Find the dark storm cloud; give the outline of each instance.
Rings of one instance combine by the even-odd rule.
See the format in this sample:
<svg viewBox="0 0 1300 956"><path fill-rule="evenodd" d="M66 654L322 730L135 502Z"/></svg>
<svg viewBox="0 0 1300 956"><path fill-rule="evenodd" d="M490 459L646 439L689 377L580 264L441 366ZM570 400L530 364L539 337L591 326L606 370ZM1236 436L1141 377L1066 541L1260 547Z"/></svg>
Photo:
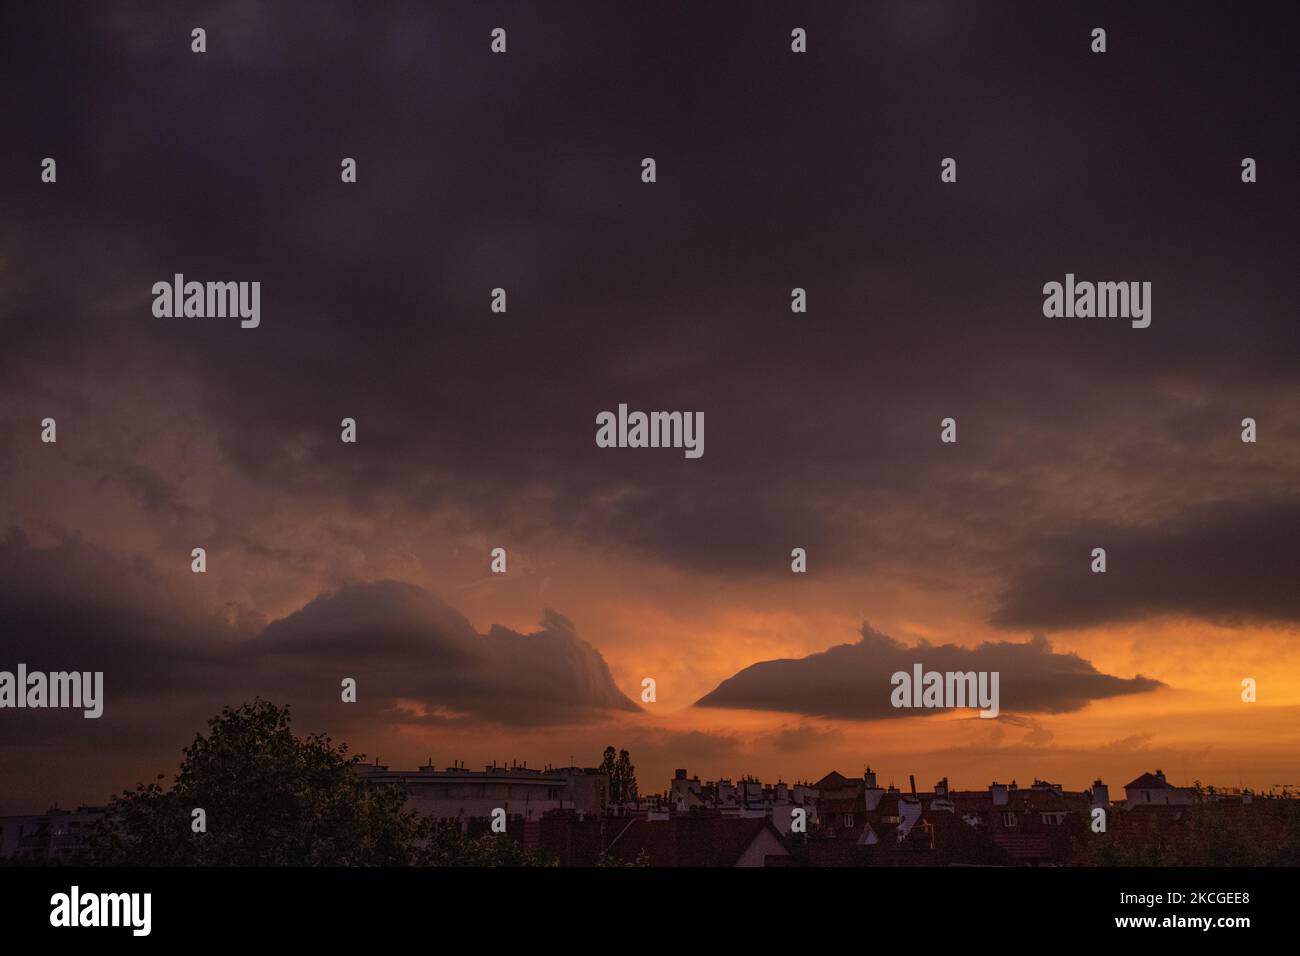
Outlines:
<svg viewBox="0 0 1300 956"><path fill-rule="evenodd" d="M591 645L577 637L571 621L548 609L537 632L523 634L495 624L485 635L477 633L465 618L422 589L393 581L352 585L316 599L300 611L268 626L249 648L250 660L288 659L300 667L313 662L299 688L306 692L309 680L325 680L331 675L355 677L365 692L386 699L407 698L472 717L508 723L555 723L577 720L603 709L634 712L639 709L618 690L602 657Z"/></svg>
<svg viewBox="0 0 1300 956"><path fill-rule="evenodd" d="M861 640L799 659L767 661L748 666L696 702L696 706L776 711L839 719L864 720L952 713L948 710L895 708L891 705L892 675L900 671L911 674L916 663L926 671L946 672L995 671L1000 673L1000 708L1005 712L1064 713L1084 708L1090 701L1149 691L1162 686L1161 682L1140 676L1127 679L1099 673L1091 663L1073 654L1059 654L1041 635L1025 643L987 642L972 648L924 643L910 647L864 625Z"/></svg>
<svg viewBox="0 0 1300 956"><path fill-rule="evenodd" d="M22 531L10 528L0 538L0 669L11 671L21 662L31 671L103 672L103 715L97 719L84 719L80 710L6 710L0 713L0 763L24 772L8 775L0 796L14 810L44 806L54 793L80 792L101 800L111 779L125 785L124 765L139 779L153 776L147 758L173 752L225 704L244 700L238 642L252 633L204 610L199 594L158 574L151 561L119 556L73 536L42 546L34 545Z"/></svg>
<svg viewBox="0 0 1300 956"><path fill-rule="evenodd" d="M1300 499L1265 502L1228 502L1202 507L1157 524L1134 528L1103 525L1044 541L1025 555L1024 563L1011 580L992 619L995 625L1015 629L1068 629L1161 615L1184 615L1232 625L1248 622L1300 622ZM1099 546L1106 550L1107 573L1092 573L1091 551Z"/></svg>
<svg viewBox="0 0 1300 956"><path fill-rule="evenodd" d="M188 584L165 578L146 557L123 557L73 535L64 535L44 547L33 543L22 529L8 528L0 538L0 601L3 607L4 642L0 644L7 656L53 658L59 668L97 669L108 663L129 663L132 676L142 671L156 677L159 657L174 665L177 660L211 661L224 645L241 636L219 616L204 611L199 593Z"/></svg>
<svg viewBox="0 0 1300 956"><path fill-rule="evenodd" d="M195 517L197 512L179 500L177 487L150 468L141 465L127 464L117 468L114 476L104 479L120 481L149 511L185 518Z"/></svg>
<svg viewBox="0 0 1300 956"><path fill-rule="evenodd" d="M1286 42L1242 17L1224 17L1207 55L1200 21L1116 7L1108 12L1113 50L1104 59L1086 54L1087 22L1048 11L951 3L830 7L801 14L814 52L788 54L789 16L781 6L673 10L563 3L449 11L415 5L196 3L148 13L72 5L57 31L26 7L7 34L3 171L14 192L2 227L11 400L29 419L43 368L85 366L88 401L124 376L163 366L187 377L187 400L237 469L277 493L365 510L394 493L414 509L453 508L471 527L501 520L503 500L540 487L537 506L509 517L519 536L570 530L585 543L720 574L768 567L767 551L795 535L822 560L867 568L892 541L864 512L866 493L892 497L903 506L955 512L963 498L941 495L954 463L922 451L947 413L963 421L963 469L988 472L996 442L1014 426L1094 424L1107 388L1152 408L1155 372L1221 391L1294 376L1297 343L1282 282L1293 260L1292 124L1259 125L1255 117L1285 115ZM1040 286L1067 272L1154 280L1156 315L1150 331L1042 319ZM709 444L703 460L594 448L594 414L618 403L705 411ZM174 273L262 281L265 320L256 332L204 320L155 320L149 313L149 285ZM1254 65L1227 88L1203 60L1245 50ZM1244 150L1267 155L1261 182L1243 191L1234 168ZM61 161L58 187L42 186L33 172L47 153ZM504 23L511 33L506 57L488 53L488 30ZM166 484L136 481L144 501L166 508ZM502 285L511 297L507 316L488 313L488 291ZM959 158L959 185L938 184L938 159ZM341 448L336 422L356 417L361 442ZM638 164L648 154L660 161L660 182L641 185ZM209 53L189 53L189 28L206 23ZM810 313L790 315L789 288L809 289ZM341 157L358 158L360 182L338 183ZM1178 220L1177 249L1149 241ZM1248 325L1224 323L1225 301ZM176 401L159 387L151 406Z"/></svg>
<svg viewBox="0 0 1300 956"><path fill-rule="evenodd" d="M441 720L537 725L579 721L605 710L635 712L638 708L618 690L600 653L577 635L571 621L548 609L538 630L526 635L497 625L480 635L463 616L421 588L392 581L350 585L318 598L254 636L241 632L223 618L200 612L196 592L172 586L145 561L128 561L71 539L49 548L34 547L21 532L12 529L0 542L0 635L7 669L22 661L32 670L104 671L107 701L103 720L111 725L122 700L194 704L199 711L260 695L302 703L314 716L334 708L334 720L377 719L400 700ZM349 676L358 681L358 702L338 712L341 680Z"/></svg>

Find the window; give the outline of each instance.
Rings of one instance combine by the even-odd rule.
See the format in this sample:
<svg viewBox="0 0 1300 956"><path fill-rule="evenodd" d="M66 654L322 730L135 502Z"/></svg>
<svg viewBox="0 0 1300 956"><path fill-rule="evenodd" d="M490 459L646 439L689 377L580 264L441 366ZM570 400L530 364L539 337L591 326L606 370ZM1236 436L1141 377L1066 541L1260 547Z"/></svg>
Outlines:
<svg viewBox="0 0 1300 956"><path fill-rule="evenodd" d="M844 815L844 821L843 825L846 829L854 826L854 815L850 813Z"/></svg>
<svg viewBox="0 0 1300 956"><path fill-rule="evenodd" d="M1017 815L1013 812L1003 812L1002 817L1003 825L1007 827L1015 827L1017 824Z"/></svg>

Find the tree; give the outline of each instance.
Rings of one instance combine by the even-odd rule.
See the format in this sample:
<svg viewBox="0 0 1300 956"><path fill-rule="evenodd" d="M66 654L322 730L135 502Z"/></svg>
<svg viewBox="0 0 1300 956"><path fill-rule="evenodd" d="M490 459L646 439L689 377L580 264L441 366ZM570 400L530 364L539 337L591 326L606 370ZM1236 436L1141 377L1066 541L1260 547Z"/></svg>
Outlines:
<svg viewBox="0 0 1300 956"><path fill-rule="evenodd" d="M612 746L607 746L604 752L602 764L599 769L609 778L610 802L615 805L636 801L639 795L634 766L631 762L629 753L626 749L618 751Z"/></svg>
<svg viewBox="0 0 1300 956"><path fill-rule="evenodd" d="M1205 866L1228 867L1253 866L1295 866L1300 860L1300 801L1272 797L1245 804L1223 801L1208 801L1181 809L1177 816L1152 818L1117 816L1113 827L1104 834L1091 834L1077 862L1085 866ZM1120 814L1143 814L1142 808Z"/></svg>
<svg viewBox="0 0 1300 956"><path fill-rule="evenodd" d="M155 781L114 797L89 839L95 863L115 865L399 865L417 862L428 839L428 826L416 813L404 810L405 794L397 788L362 788L352 770L363 758L321 734L298 738L290 728L290 709L259 699L234 709L228 707L208 722L208 735L198 734L188 748L170 789ZM195 809L204 810L206 832L193 832Z"/></svg>
<svg viewBox="0 0 1300 956"><path fill-rule="evenodd" d="M609 797L611 804L619 803L617 776L617 767L616 760L618 751L611 745L605 748L602 761L599 769L607 778L609 782Z"/></svg>
<svg viewBox="0 0 1300 956"><path fill-rule="evenodd" d="M639 797L637 780L635 774L635 766L631 763L629 752L625 749L620 751L616 766L623 792L623 801L628 802L635 802Z"/></svg>
<svg viewBox="0 0 1300 956"><path fill-rule="evenodd" d="M524 851L520 845L503 834L488 834L472 837L464 833L456 825L441 825L432 828L416 854L414 862L419 865L463 867L493 866L498 867L530 867L559 865L554 861Z"/></svg>
<svg viewBox="0 0 1300 956"><path fill-rule="evenodd" d="M607 851L602 851L595 860L594 866L598 868L628 868L632 867L643 868L652 866L648 853L645 848L641 848L634 860L628 861L611 854Z"/></svg>

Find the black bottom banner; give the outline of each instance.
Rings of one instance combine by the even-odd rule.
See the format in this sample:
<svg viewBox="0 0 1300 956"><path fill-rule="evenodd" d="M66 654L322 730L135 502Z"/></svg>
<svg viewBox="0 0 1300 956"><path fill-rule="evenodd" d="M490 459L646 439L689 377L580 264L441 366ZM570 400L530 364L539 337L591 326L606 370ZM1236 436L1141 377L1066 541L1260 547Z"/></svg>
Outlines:
<svg viewBox="0 0 1300 956"><path fill-rule="evenodd" d="M1049 932L1060 938L1148 936L1176 941L1198 933L1227 945L1259 932L1277 934L1293 922L1295 869L1057 869L935 868L790 869L728 872L716 869L499 869L443 868L381 869L124 869L61 867L0 867L0 907L8 938L76 932L81 941L246 943L252 941L371 944L468 933L501 936L615 932L629 941L641 933L663 942L663 937L768 941L773 921L819 933L843 931L848 939L909 926L922 936L917 941L981 943L992 925Z"/></svg>

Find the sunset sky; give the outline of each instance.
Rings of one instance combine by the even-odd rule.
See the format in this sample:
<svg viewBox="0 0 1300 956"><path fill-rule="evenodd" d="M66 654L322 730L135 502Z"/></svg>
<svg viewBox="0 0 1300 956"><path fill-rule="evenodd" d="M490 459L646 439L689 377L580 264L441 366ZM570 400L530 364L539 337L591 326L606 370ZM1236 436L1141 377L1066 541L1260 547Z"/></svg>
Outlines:
<svg viewBox="0 0 1300 956"><path fill-rule="evenodd" d="M974 790L996 780L1123 783L1159 766L1174 784L1300 785L1300 343L1295 305L1298 188L1293 35L1264 18L1134 9L1128 4L984 6L926 1L826 5L523 4L179 3L163 8L28 4L0 15L0 669L104 671L105 713L0 710L0 814L106 801L111 792L176 769L182 748L222 706L262 696L293 705L299 731L324 731L388 765L596 764L606 743L630 749L643 793L664 790L675 766L707 778L816 779L830 770ZM956 660L1002 671L1003 714L891 712L889 676L902 661ZM237 319L153 317L151 285L179 273L199 281L261 281L261 327L242 330ZM595 416L623 402L633 409L705 412L705 451L597 448ZM1152 321L1044 317L1042 286L1065 278L1152 282ZM719 686L761 661L796 662ZM1094 26L1108 29L1108 53L1089 53ZM508 574L489 573L494 547L508 549ZM359 702L339 701L341 678L357 678ZM808 54L790 53L792 28L808 30ZM807 548L808 573L790 573L793 547ZM790 312L791 288L807 289L808 313ZM356 418L358 443L339 441L341 418ZM1107 574L1089 572L1092 548L1107 549ZM492 288L508 290L508 313L489 311ZM957 158L958 182L940 183L942 158ZM192 548L207 549L207 574L190 573ZM488 50L496 26L509 31L506 55ZM194 26L207 29L207 54L189 51ZM342 158L357 159L358 182L340 182ZM42 158L57 159L57 183L40 182ZM641 158L657 159L657 183L641 182ZM938 440L946 416L957 419L958 443ZM1259 182L1241 183L1245 156L1258 160ZM57 444L41 443L43 418L57 420ZM1244 677L1258 681L1258 702L1241 702ZM1258 442L1240 441L1246 416L1258 421ZM657 701L640 703L644 677L657 681Z"/></svg>

